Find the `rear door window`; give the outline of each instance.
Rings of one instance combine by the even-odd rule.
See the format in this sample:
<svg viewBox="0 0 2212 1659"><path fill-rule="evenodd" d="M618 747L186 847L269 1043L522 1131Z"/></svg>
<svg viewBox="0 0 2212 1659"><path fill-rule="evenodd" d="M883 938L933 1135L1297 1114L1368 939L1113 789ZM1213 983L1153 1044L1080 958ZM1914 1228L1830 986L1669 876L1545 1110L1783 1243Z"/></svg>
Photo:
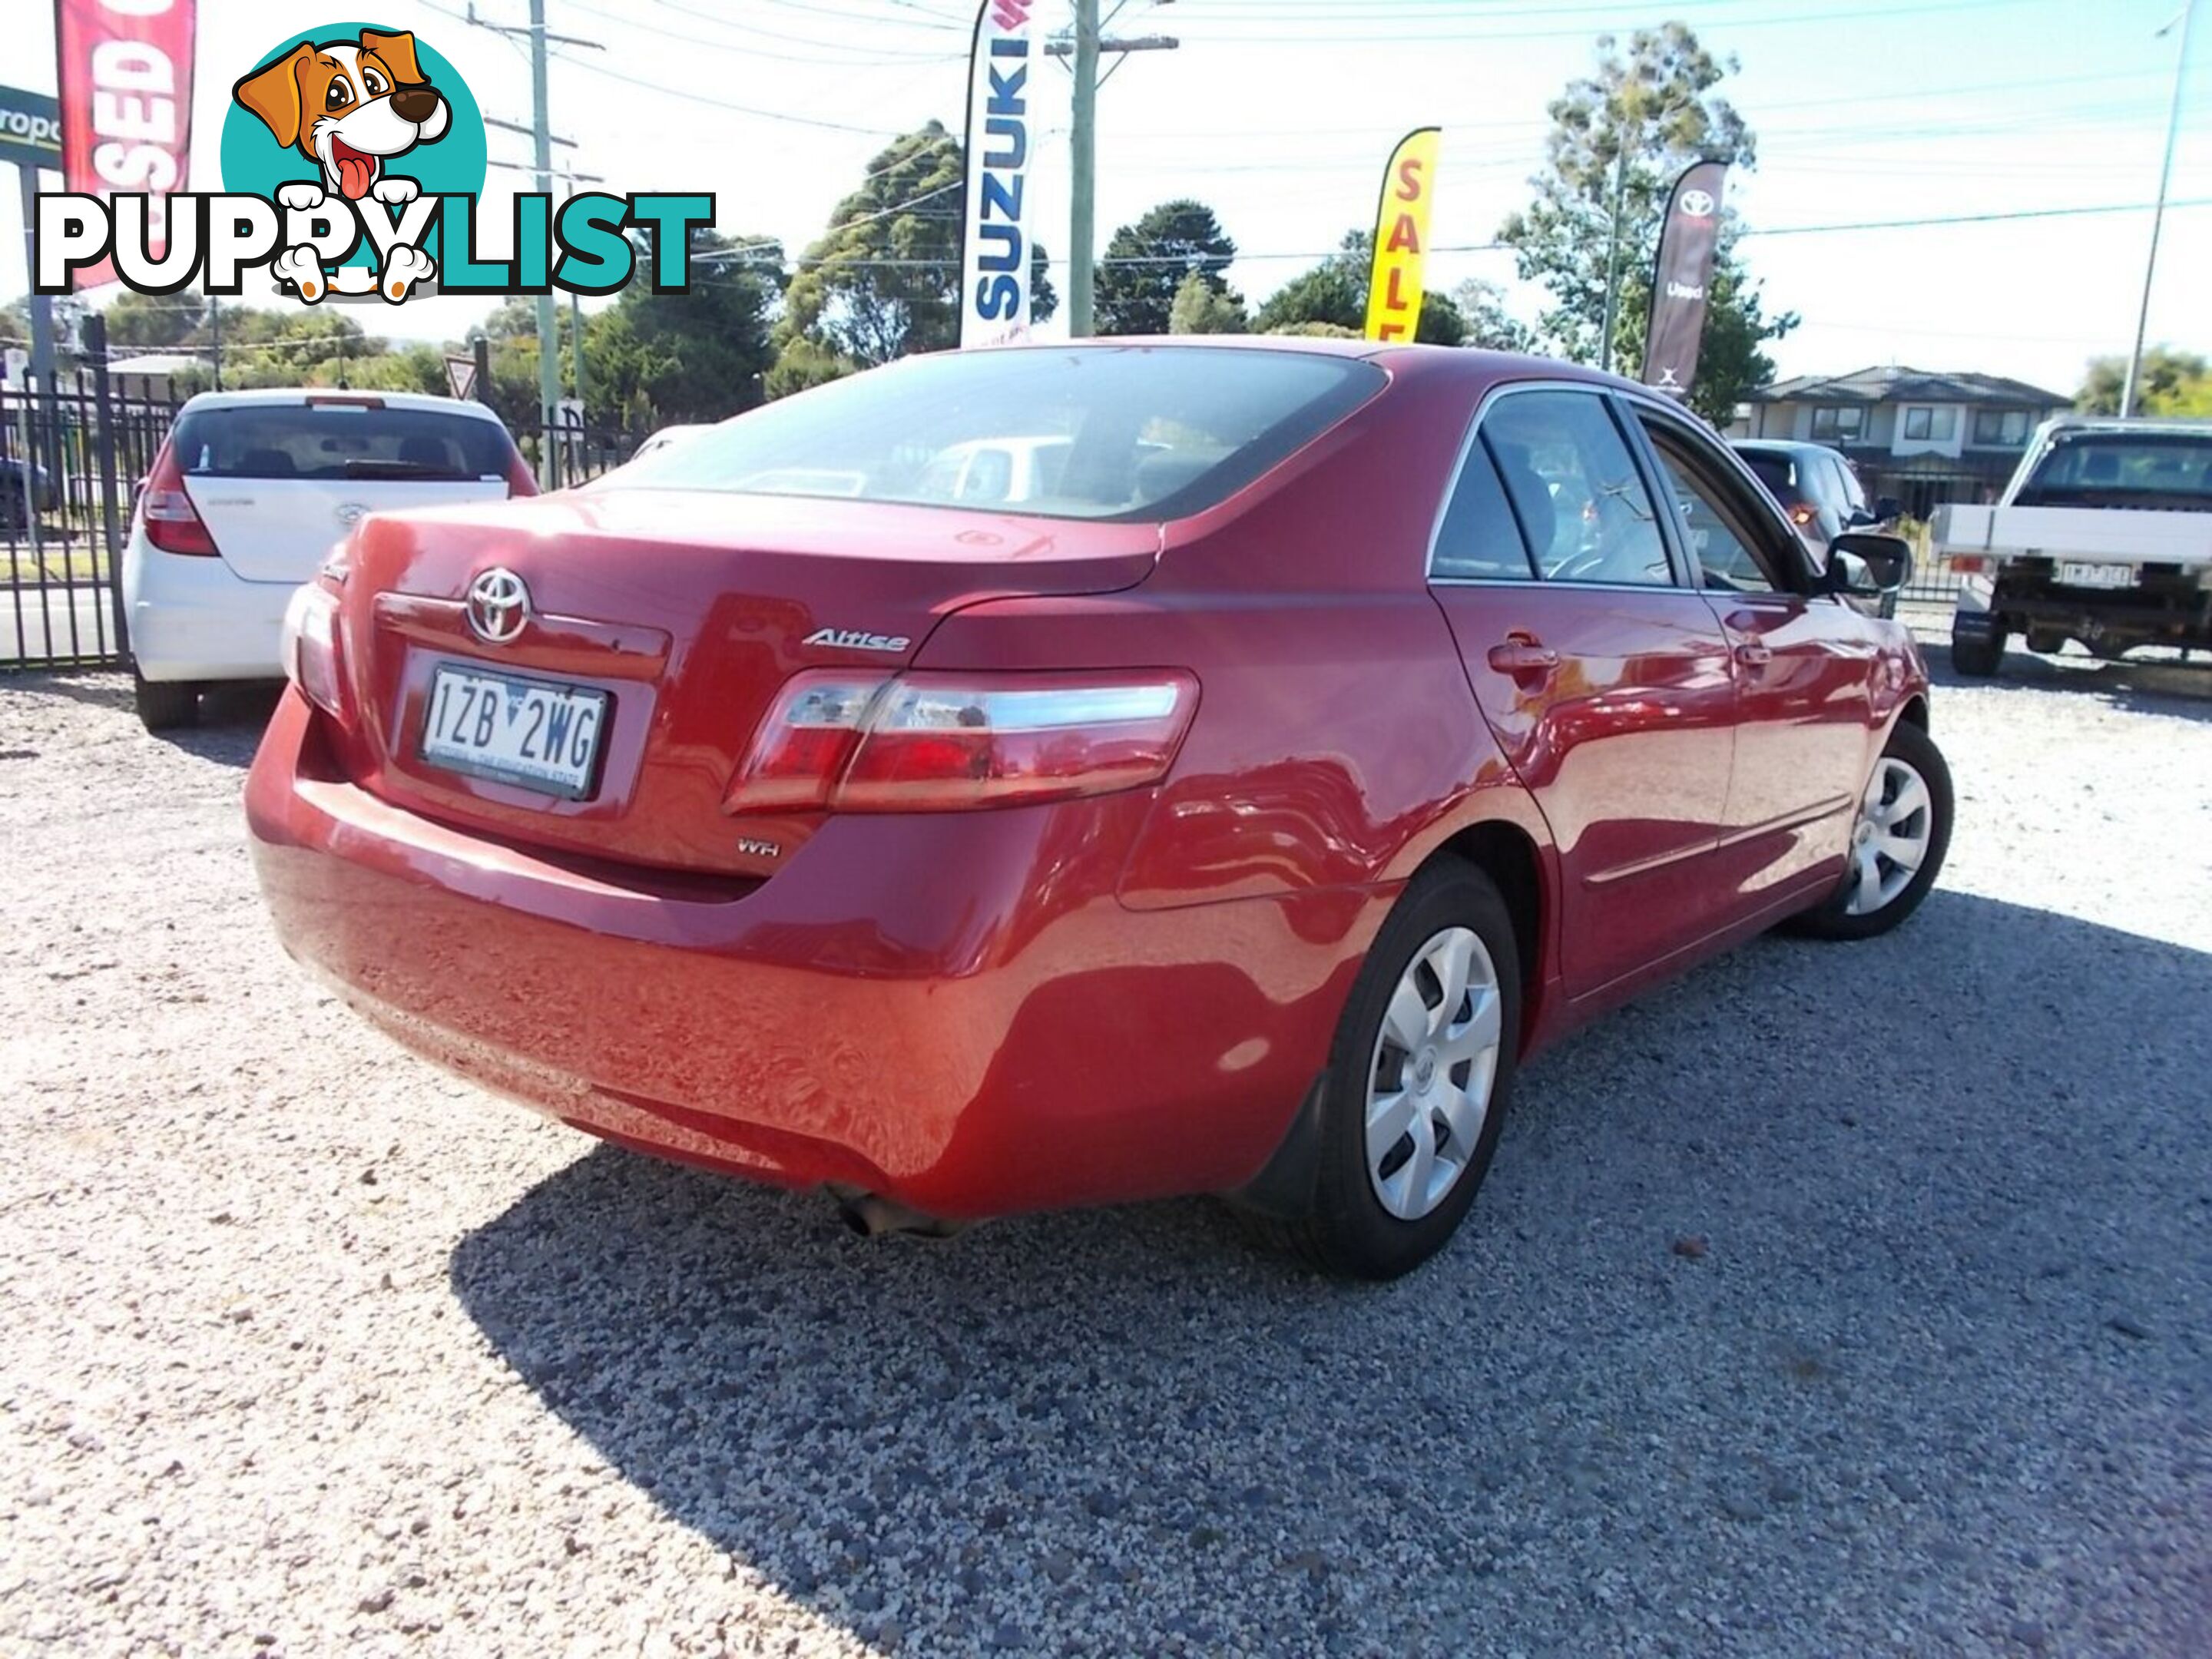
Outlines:
<svg viewBox="0 0 2212 1659"><path fill-rule="evenodd" d="M334 480L339 479L476 480L505 477L513 450L503 427L490 420L438 410L397 407L370 401L323 402L232 405L189 410L179 420L172 437L173 453L187 477L215 478Z"/></svg>
<svg viewBox="0 0 2212 1659"><path fill-rule="evenodd" d="M1431 568L1431 577L1443 580L1528 580L1535 574L1522 531L1507 497L1486 441L1479 435L1469 447L1438 532Z"/></svg>
<svg viewBox="0 0 2212 1659"><path fill-rule="evenodd" d="M1542 390L1501 396L1483 416L1481 431L1540 574L1545 580L1631 586L1669 586L1674 581L1657 518L1628 446L1603 398L1594 392Z"/></svg>

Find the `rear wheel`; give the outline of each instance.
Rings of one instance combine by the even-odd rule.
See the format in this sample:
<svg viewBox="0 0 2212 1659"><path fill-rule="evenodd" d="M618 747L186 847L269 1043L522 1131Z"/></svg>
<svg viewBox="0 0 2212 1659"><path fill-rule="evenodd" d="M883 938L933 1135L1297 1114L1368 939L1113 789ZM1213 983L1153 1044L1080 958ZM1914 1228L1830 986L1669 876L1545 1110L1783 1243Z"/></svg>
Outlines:
<svg viewBox="0 0 2212 1659"><path fill-rule="evenodd" d="M1998 673L2005 647L2006 634L2001 628L1986 635L1965 635L1954 629L1951 641L1951 659L1954 669L1960 674L1975 678L1990 678Z"/></svg>
<svg viewBox="0 0 2212 1659"><path fill-rule="evenodd" d="M148 732L161 732L197 725L198 712L198 687L191 682L149 682L134 673L134 699L136 712Z"/></svg>
<svg viewBox="0 0 2212 1659"><path fill-rule="evenodd" d="M1431 865L1410 883L1369 952L1340 1024L1322 1103L1318 1165L1308 1212L1290 1225L1291 1242L1319 1267L1336 1273L1382 1280L1410 1271L1443 1246L1462 1220L1486 1171L1500 1134L1516 1066L1521 1000L1517 954L1510 912L1493 883L1480 871L1455 860Z"/></svg>
<svg viewBox="0 0 2212 1659"><path fill-rule="evenodd" d="M1834 896L1800 919L1800 931L1828 939L1855 939L1874 937L1896 927L1917 908L1934 883L1946 854L1952 823L1954 794L1947 763L1930 737L1916 726L1901 723L1896 727L1866 787L1852 833L1849 868Z"/></svg>

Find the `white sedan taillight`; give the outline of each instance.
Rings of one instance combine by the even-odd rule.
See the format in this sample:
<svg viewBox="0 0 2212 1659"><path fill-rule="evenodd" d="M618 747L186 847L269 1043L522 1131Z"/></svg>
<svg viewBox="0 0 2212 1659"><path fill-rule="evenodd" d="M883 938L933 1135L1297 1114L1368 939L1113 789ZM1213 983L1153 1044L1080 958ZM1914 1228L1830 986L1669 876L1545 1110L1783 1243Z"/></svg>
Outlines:
<svg viewBox="0 0 2212 1659"><path fill-rule="evenodd" d="M896 811L959 810L1103 794L1157 782L1170 769L1197 706L1195 677L1176 670L1104 674L970 674L925 672L878 678L816 670L793 677L774 704L725 801L729 811Z"/></svg>
<svg viewBox="0 0 2212 1659"><path fill-rule="evenodd" d="M338 596L319 580L299 587L288 605L283 631L283 656L287 675L313 704L333 718L344 721L343 700L338 660L337 625Z"/></svg>

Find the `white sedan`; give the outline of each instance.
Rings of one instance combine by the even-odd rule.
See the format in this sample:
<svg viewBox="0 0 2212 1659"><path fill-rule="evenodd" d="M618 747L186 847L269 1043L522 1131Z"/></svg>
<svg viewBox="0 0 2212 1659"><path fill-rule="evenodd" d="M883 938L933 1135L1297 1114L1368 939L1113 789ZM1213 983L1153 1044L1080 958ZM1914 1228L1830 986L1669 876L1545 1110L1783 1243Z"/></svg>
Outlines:
<svg viewBox="0 0 2212 1659"><path fill-rule="evenodd" d="M535 486L504 425L482 404L409 393L289 389L205 393L185 404L137 496L122 568L138 714L149 731L188 725L197 718L198 691L211 682L281 678L283 619L295 588L313 577L331 547L368 513L535 493Z"/></svg>

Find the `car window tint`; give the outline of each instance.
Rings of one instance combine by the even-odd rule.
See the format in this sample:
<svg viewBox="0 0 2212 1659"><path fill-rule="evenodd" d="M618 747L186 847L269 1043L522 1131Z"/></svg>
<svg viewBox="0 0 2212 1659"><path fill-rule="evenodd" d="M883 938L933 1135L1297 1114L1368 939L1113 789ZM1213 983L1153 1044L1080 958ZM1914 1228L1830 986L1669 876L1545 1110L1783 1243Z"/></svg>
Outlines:
<svg viewBox="0 0 2212 1659"><path fill-rule="evenodd" d="M1745 534L1737 528L1733 514L1721 504L1726 497L1709 471L1697 461L1686 440L1661 422L1644 422L1659 458L1662 473L1674 504L1683 538L1698 559L1705 587L1735 592L1777 592L1778 584Z"/></svg>
<svg viewBox="0 0 2212 1659"><path fill-rule="evenodd" d="M173 451L187 476L247 479L375 479L472 480L505 476L513 449L504 428L495 422L471 416L356 402L230 405L188 410L177 422L172 438Z"/></svg>
<svg viewBox="0 0 2212 1659"><path fill-rule="evenodd" d="M1358 359L1291 349L1218 350L1173 345L1026 349L921 356L764 405L611 474L593 489L683 489L757 494L835 495L866 501L946 506L985 505L1022 514L1109 520L1176 518L1206 510L1270 470L1388 384L1382 369Z"/></svg>
<svg viewBox="0 0 2212 1659"><path fill-rule="evenodd" d="M1520 524L1509 503L1487 447L1480 437L1470 446L1438 533L1431 574L1443 580L1528 580L1534 574Z"/></svg>
<svg viewBox="0 0 2212 1659"><path fill-rule="evenodd" d="M1743 458L1751 469L1778 499L1786 502L1792 495L1795 485L1795 471L1789 459L1767 452L1744 452Z"/></svg>
<svg viewBox="0 0 2212 1659"><path fill-rule="evenodd" d="M1482 431L1511 502L1526 532L1540 575L1549 580L1652 586L1671 585L1673 579L1656 517L1625 441L1603 401L1593 392L1546 391L1510 394L1498 399L1483 417Z"/></svg>

